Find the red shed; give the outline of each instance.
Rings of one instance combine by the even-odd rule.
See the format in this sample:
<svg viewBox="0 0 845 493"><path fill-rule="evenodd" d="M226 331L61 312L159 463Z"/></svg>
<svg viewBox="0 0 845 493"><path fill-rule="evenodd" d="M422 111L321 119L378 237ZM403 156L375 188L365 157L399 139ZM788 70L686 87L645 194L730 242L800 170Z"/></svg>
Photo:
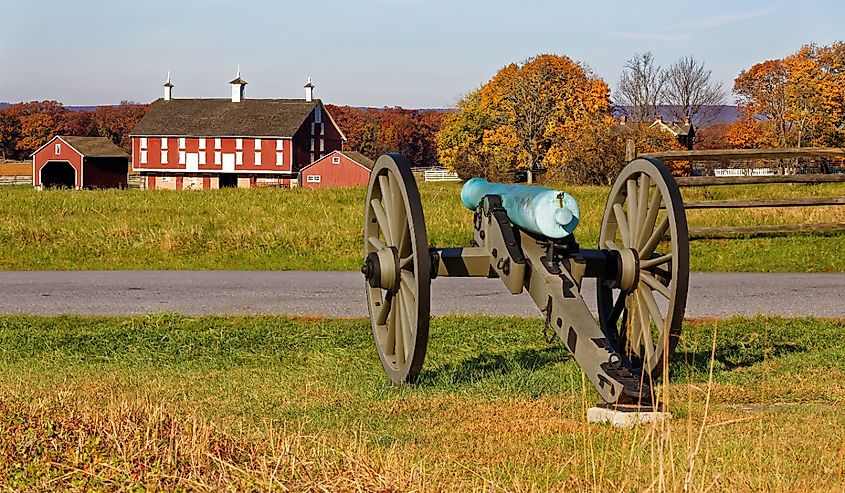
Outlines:
<svg viewBox="0 0 845 493"><path fill-rule="evenodd" d="M38 189L55 187L76 188L102 188L127 187L128 176L129 155L107 138L98 137L56 136L32 154L33 164L33 185Z"/></svg>
<svg viewBox="0 0 845 493"><path fill-rule="evenodd" d="M301 169L299 178L301 187L345 187L361 185L366 185L369 181L374 162L359 152L349 151L339 151L335 150L320 159Z"/></svg>

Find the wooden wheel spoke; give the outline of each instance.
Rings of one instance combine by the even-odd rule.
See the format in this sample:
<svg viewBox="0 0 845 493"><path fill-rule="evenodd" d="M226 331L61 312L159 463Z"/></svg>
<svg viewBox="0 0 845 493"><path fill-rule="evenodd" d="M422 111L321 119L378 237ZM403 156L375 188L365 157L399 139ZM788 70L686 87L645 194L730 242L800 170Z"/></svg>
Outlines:
<svg viewBox="0 0 845 493"><path fill-rule="evenodd" d="M407 223L407 216L403 196L398 184L398 177L391 174L388 185L392 200L390 203L391 209L389 212L391 217L391 228L393 243L396 246L400 247L400 254L405 253L401 251L403 238L408 234L409 226Z"/></svg>
<svg viewBox="0 0 845 493"><path fill-rule="evenodd" d="M382 302L376 315L375 322L377 326L382 326L386 324L390 310L391 305L391 301L386 298L381 301Z"/></svg>
<svg viewBox="0 0 845 493"><path fill-rule="evenodd" d="M640 280L649 286L654 291L656 291L662 295L667 299L670 299L671 295L670 289L661 283L655 278L651 274L644 272L640 272Z"/></svg>
<svg viewBox="0 0 845 493"><path fill-rule="evenodd" d="M406 354L405 349L404 336L405 328L404 330L405 321L404 314L403 316L404 304L403 300L400 296L396 301L395 316L395 324L394 353L396 364L401 367L405 364Z"/></svg>
<svg viewBox="0 0 845 493"><path fill-rule="evenodd" d="M413 263L414 257L411 255L408 256L400 259L400 270L413 270Z"/></svg>
<svg viewBox="0 0 845 493"><path fill-rule="evenodd" d="M416 285L414 274L406 270L400 270L400 288L403 292L407 292L413 299L417 298L416 288L415 283Z"/></svg>
<svg viewBox="0 0 845 493"><path fill-rule="evenodd" d="M388 247L377 237L375 236L371 236L368 238L368 242L378 251L383 250Z"/></svg>
<svg viewBox="0 0 845 493"><path fill-rule="evenodd" d="M416 330L414 330L415 324L414 316L412 311L412 307L415 306L415 301L408 298L409 294L407 294L405 290L400 289L400 297L403 297L402 305L403 307L401 314L403 318L403 349L406 354L410 354L415 341Z"/></svg>
<svg viewBox="0 0 845 493"><path fill-rule="evenodd" d="M627 212L627 221L629 229L629 239L630 243L625 246L629 247L633 247L635 241L638 235L638 226L637 217L638 219L637 206L638 197L637 190L637 182L635 178L629 178L626 182L627 196L626 194Z"/></svg>
<svg viewBox="0 0 845 493"><path fill-rule="evenodd" d="M628 313L627 322L629 329L629 334L627 342L629 350L640 356L640 346L639 342L641 337L641 320L639 314L640 310L637 296L630 296L628 302L629 306Z"/></svg>
<svg viewBox="0 0 845 493"><path fill-rule="evenodd" d="M619 203L613 205L613 211L616 218L619 231L622 238L623 246L627 248L631 246L630 239L630 231L623 207Z"/></svg>
<svg viewBox="0 0 845 493"><path fill-rule="evenodd" d="M665 321L662 315L652 292L644 286L638 286L638 290L643 301L644 301L651 319L659 331L665 330Z"/></svg>
<svg viewBox="0 0 845 493"><path fill-rule="evenodd" d="M606 247L610 249L611 250L619 251L620 249L617 244L613 241L608 239L605 243Z"/></svg>
<svg viewBox="0 0 845 493"><path fill-rule="evenodd" d="M667 254L645 260L640 260L640 269L647 269L659 266L667 263L671 261L673 257L671 254Z"/></svg>
<svg viewBox="0 0 845 493"><path fill-rule="evenodd" d="M640 175L640 180L638 193L637 214L636 221L637 225L637 235L632 240L633 247L637 248L642 237L645 233L646 229L646 221L648 209L648 202L650 187L650 180L647 174L644 173Z"/></svg>
<svg viewBox="0 0 845 493"><path fill-rule="evenodd" d="M639 309L639 318L641 331L642 345L644 351L640 354L644 353L646 365L649 365L653 359L655 350L653 343L651 331L651 321L647 311L647 307L643 306L645 303L639 290L637 290L634 295L639 299L638 303Z"/></svg>
<svg viewBox="0 0 845 493"><path fill-rule="evenodd" d="M656 186L648 206L648 210L644 221L643 222L643 226L638 245L638 249L641 251L645 243L649 238L647 233L653 231L660 208L663 201L662 198L662 194L659 188Z"/></svg>
<svg viewBox="0 0 845 493"><path fill-rule="evenodd" d="M389 246L393 246L392 239L391 241L392 236L387 216L380 201L375 198L371 200L371 206L380 229L382 230L385 240Z"/></svg>
<svg viewBox="0 0 845 493"><path fill-rule="evenodd" d="M389 303L385 302L389 307L389 312L387 320L387 333L384 339L383 350L384 354L389 355L394 354L397 329L397 308L392 299Z"/></svg>
<svg viewBox="0 0 845 493"><path fill-rule="evenodd" d="M650 257L659 243L661 242L670 226L670 220L668 214L663 217L660 223L640 250L640 254L641 258L645 258Z"/></svg>

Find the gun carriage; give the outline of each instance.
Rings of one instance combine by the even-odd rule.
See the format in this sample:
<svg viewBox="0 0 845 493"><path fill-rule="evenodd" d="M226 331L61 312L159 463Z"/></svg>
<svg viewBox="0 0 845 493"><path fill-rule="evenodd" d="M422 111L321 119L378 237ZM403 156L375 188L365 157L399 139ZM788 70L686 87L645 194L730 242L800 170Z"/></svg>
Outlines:
<svg viewBox="0 0 845 493"><path fill-rule="evenodd" d="M514 296L526 291L605 401L610 404L650 406L655 402L651 384L662 373L680 335L688 288L689 262L687 222L680 192L668 169L657 159L636 159L625 167L612 185L602 220L597 250L581 248L573 234L581 215L576 200L566 193L541 187L494 184L478 179L468 180L461 192L462 203L473 211L473 245L461 248L429 248L422 206L416 182L407 159L396 153L381 156L374 165L367 193L364 226L364 274L373 335L381 363L391 382L413 383L422 369L428 343L431 280L440 277L499 277ZM584 278L596 278L598 321L582 298L581 287Z"/></svg>

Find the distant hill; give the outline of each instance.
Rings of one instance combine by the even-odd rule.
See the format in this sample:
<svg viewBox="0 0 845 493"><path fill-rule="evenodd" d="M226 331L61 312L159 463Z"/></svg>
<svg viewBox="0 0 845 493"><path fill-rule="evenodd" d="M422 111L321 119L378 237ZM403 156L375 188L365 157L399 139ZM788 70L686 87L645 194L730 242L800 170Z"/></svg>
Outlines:
<svg viewBox="0 0 845 493"><path fill-rule="evenodd" d="M729 124L739 119L738 107L734 105L720 105L711 107L707 109L715 115L712 121L713 124ZM658 112L667 121L673 119L672 114L675 107L666 105L667 106L660 106ZM617 117L625 113L627 108L623 107L614 112ZM697 124L700 122L692 122Z"/></svg>
<svg viewBox="0 0 845 493"><path fill-rule="evenodd" d="M11 104L6 102L0 102L0 109L4 109L10 106L11 106Z"/></svg>

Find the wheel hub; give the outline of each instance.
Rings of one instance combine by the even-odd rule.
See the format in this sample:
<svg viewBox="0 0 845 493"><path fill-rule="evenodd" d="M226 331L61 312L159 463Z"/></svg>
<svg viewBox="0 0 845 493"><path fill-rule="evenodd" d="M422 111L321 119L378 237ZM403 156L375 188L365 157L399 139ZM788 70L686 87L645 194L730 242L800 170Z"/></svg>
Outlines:
<svg viewBox="0 0 845 493"><path fill-rule="evenodd" d="M621 267L618 281L620 289L627 292L633 291L636 287L639 281L639 273L640 269L639 260L639 256L635 249L628 248L624 248L619 251Z"/></svg>
<svg viewBox="0 0 845 493"><path fill-rule="evenodd" d="M399 273L399 263L398 252L395 247L389 247L378 251L369 253L366 258L361 270L370 287L391 290L397 290L400 276Z"/></svg>

